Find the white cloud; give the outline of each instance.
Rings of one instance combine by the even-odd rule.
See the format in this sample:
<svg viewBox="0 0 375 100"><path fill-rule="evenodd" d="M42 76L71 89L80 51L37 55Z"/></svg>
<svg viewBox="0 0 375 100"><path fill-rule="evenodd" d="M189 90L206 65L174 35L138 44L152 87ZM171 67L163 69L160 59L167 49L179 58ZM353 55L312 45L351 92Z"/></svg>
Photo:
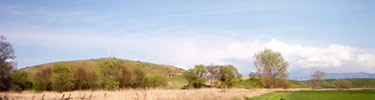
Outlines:
<svg viewBox="0 0 375 100"><path fill-rule="evenodd" d="M298 68L314 68L335 69L340 68L353 70L345 70L348 72L356 71L375 72L375 54L369 51L363 50L359 48L355 48L348 46L336 44L322 45L312 45L300 43L290 43L276 39L266 40L253 40L241 39L237 40L221 36L192 36L188 37L168 36L163 35L159 36L131 35L114 36L106 35L62 34L53 35L49 34L14 34L9 36L17 43L22 44L45 46L58 46L67 48L71 47L88 48L109 48L122 50L131 49L148 56L140 59L157 63L173 65L186 69L191 68L196 64L233 64L243 73L247 73L254 70L253 59L253 55L264 48L270 48L276 51L280 51L282 54L290 64L290 69L292 70ZM118 53L117 57L124 58L129 55ZM350 65L357 65L355 66L348 66ZM23 63L20 60L19 63Z"/></svg>

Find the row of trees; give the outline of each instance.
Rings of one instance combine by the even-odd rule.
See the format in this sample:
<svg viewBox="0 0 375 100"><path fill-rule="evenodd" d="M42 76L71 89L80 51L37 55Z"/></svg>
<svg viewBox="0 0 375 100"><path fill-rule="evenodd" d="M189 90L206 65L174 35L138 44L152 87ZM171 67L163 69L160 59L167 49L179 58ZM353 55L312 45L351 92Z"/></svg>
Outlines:
<svg viewBox="0 0 375 100"><path fill-rule="evenodd" d="M207 66L201 65L195 65L195 68L187 70L184 74L185 79L189 82L188 83L187 88L191 88L191 87L195 88L199 88L203 86L205 86L205 84L204 84L207 80L210 81L211 85L217 87L219 82L222 82L222 84L220 84L220 87L230 87L237 81L235 80L242 77L242 76L234 66L230 65L211 65Z"/></svg>

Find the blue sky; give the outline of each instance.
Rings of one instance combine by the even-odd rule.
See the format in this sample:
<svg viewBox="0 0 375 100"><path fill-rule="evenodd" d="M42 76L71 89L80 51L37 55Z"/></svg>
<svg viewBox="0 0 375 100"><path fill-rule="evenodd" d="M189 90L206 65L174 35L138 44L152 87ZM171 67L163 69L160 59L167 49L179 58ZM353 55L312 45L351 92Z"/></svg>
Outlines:
<svg viewBox="0 0 375 100"><path fill-rule="evenodd" d="M330 72L375 72L375 47L374 43L375 31L375 6L375 1L369 0L247 0L230 1L226 0L190 0L186 1L178 0L156 0L150 1L128 0L110 1L92 0L88 1L78 0L50 1L0 0L0 34L7 36L9 41L15 46L18 68L51 62L81 59L99 58L108 56L108 49L111 49L111 55L119 58L144 61L177 66L186 69L191 68L195 64L233 64L244 74L255 70L253 63L253 54L265 48L271 48L281 52L290 63L290 72L299 72L303 70L315 68Z"/></svg>

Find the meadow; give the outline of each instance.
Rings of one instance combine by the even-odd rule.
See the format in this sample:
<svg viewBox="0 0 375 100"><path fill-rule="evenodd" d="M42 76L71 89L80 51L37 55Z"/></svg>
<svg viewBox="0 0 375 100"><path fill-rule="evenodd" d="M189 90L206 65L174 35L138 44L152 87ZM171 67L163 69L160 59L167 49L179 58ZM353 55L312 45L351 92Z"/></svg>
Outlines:
<svg viewBox="0 0 375 100"><path fill-rule="evenodd" d="M252 98L246 97L246 100L375 100L375 90L340 90L320 91L308 90L306 91L288 91L278 92L266 94Z"/></svg>

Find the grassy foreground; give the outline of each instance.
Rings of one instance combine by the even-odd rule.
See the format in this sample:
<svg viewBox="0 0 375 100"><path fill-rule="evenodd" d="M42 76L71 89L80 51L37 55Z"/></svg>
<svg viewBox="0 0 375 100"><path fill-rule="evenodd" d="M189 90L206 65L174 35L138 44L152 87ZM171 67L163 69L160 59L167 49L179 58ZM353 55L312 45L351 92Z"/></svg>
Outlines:
<svg viewBox="0 0 375 100"><path fill-rule="evenodd" d="M338 90L336 91L299 91L283 92L279 92L271 93L255 97L251 98L246 98L246 100L375 100L375 90L344 90L340 91Z"/></svg>

